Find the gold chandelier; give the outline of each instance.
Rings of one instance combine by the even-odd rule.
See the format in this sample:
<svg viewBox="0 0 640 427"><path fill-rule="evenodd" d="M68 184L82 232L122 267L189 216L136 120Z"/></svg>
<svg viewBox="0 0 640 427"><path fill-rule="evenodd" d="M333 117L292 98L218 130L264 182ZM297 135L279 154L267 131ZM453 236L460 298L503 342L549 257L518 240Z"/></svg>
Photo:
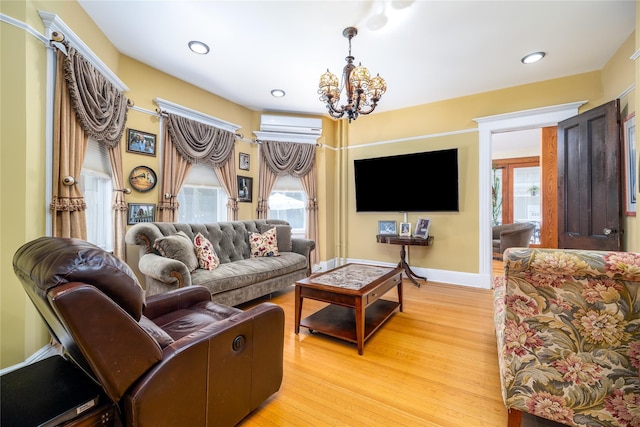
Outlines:
<svg viewBox="0 0 640 427"><path fill-rule="evenodd" d="M347 62L343 70L342 86L340 86L337 76L328 71L321 75L318 92L321 101L325 103L330 115L335 118L342 118L346 113L350 122L356 119L360 114L367 115L374 111L378 102L387 89L385 80L379 74L371 79L368 69L360 64L356 67L353 63L355 58L351 55L351 40L357 33L357 29L353 27L348 27L343 30L343 36L349 39L349 55L345 58ZM347 103L339 106L342 89L346 89Z"/></svg>

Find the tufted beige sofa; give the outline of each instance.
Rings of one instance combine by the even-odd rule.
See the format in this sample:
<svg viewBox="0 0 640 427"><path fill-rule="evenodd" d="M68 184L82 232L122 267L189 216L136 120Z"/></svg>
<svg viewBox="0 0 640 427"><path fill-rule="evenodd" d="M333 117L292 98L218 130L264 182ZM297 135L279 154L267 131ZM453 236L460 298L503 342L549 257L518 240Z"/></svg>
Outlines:
<svg viewBox="0 0 640 427"><path fill-rule="evenodd" d="M269 219L223 222L203 224L165 223L157 222L136 224L127 231L125 238L126 243L140 246L139 270L146 276L146 295L162 293L178 288L194 285L201 285L207 287L211 293L213 301L230 306L234 306L288 287L297 281L309 275L311 271L310 254L315 247L315 242L307 239L291 238L289 224L284 220ZM220 260L220 265L214 270L195 269L191 271L184 263L179 260L162 256L154 247L156 239L176 234L182 230L192 241L199 232L211 242ZM277 226L280 256L251 258L249 239L249 233L260 233Z"/></svg>

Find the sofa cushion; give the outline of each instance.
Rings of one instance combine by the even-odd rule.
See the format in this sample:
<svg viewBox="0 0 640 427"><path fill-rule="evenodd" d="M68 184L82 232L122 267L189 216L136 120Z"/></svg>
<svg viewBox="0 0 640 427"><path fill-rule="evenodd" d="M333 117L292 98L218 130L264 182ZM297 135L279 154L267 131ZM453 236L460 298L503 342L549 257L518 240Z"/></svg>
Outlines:
<svg viewBox="0 0 640 427"><path fill-rule="evenodd" d="M306 271L307 265L307 260L305 256L294 252L286 252L277 257L259 257L227 263L221 264L216 270L210 271L199 269L194 272L191 276L193 285L201 285L205 286L210 290L212 295L219 293L252 285L302 270Z"/></svg>
<svg viewBox="0 0 640 427"><path fill-rule="evenodd" d="M181 231L175 234L159 238L155 240L154 247L162 256L181 261L186 265L190 272L192 272L198 268L198 260L195 253L194 245L188 236L183 232Z"/></svg>
<svg viewBox="0 0 640 427"><path fill-rule="evenodd" d="M199 231L194 239L194 244L199 265L200 269L213 270L219 266L220 262L219 258L215 252L213 246L209 240L205 238Z"/></svg>
<svg viewBox="0 0 640 427"><path fill-rule="evenodd" d="M292 252L292 240L291 233L292 227L289 225L260 224L258 227L260 232L263 233L275 227L276 231L277 244L279 252Z"/></svg>
<svg viewBox="0 0 640 427"><path fill-rule="evenodd" d="M251 257L273 257L280 256L278 249L277 237L275 228L272 228L263 233L249 233L249 239L251 250Z"/></svg>

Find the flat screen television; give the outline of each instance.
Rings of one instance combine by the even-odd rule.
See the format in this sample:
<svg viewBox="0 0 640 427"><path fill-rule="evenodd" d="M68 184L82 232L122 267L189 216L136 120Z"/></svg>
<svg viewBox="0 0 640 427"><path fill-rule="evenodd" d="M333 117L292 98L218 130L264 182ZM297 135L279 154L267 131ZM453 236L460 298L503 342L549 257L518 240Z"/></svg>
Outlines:
<svg viewBox="0 0 640 427"><path fill-rule="evenodd" d="M459 211L458 156L458 149L450 149L384 157L354 160L356 212L436 212Z"/></svg>

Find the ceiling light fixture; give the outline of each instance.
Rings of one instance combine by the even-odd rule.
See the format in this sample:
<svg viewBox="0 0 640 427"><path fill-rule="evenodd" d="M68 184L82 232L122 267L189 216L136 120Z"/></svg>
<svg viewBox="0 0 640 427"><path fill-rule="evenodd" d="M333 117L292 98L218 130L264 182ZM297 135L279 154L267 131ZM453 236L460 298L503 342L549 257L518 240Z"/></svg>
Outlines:
<svg viewBox="0 0 640 427"><path fill-rule="evenodd" d="M198 41L190 41L188 44L189 48L195 53L204 55L209 53L210 49L208 45L202 42Z"/></svg>
<svg viewBox="0 0 640 427"><path fill-rule="evenodd" d="M321 101L325 103L331 117L340 118L347 114L349 121L356 120L359 114L366 115L374 111L378 102L387 89L386 81L378 75L371 79L368 69L360 64L356 67L353 63L355 58L351 55L351 40L357 33L357 29L353 27L348 27L343 30L343 36L349 39L349 55L345 58L347 63L343 70L342 86L340 85L337 77L328 70L320 78L318 93ZM347 104L338 107L342 89L346 89Z"/></svg>
<svg viewBox="0 0 640 427"><path fill-rule="evenodd" d="M284 97L286 93L285 92L284 90L280 89L274 89L270 92L273 97Z"/></svg>
<svg viewBox="0 0 640 427"><path fill-rule="evenodd" d="M525 64L529 64L534 63L539 61L545 57L545 52L539 51L541 52L537 52L531 53L525 56L521 59L521 62Z"/></svg>

